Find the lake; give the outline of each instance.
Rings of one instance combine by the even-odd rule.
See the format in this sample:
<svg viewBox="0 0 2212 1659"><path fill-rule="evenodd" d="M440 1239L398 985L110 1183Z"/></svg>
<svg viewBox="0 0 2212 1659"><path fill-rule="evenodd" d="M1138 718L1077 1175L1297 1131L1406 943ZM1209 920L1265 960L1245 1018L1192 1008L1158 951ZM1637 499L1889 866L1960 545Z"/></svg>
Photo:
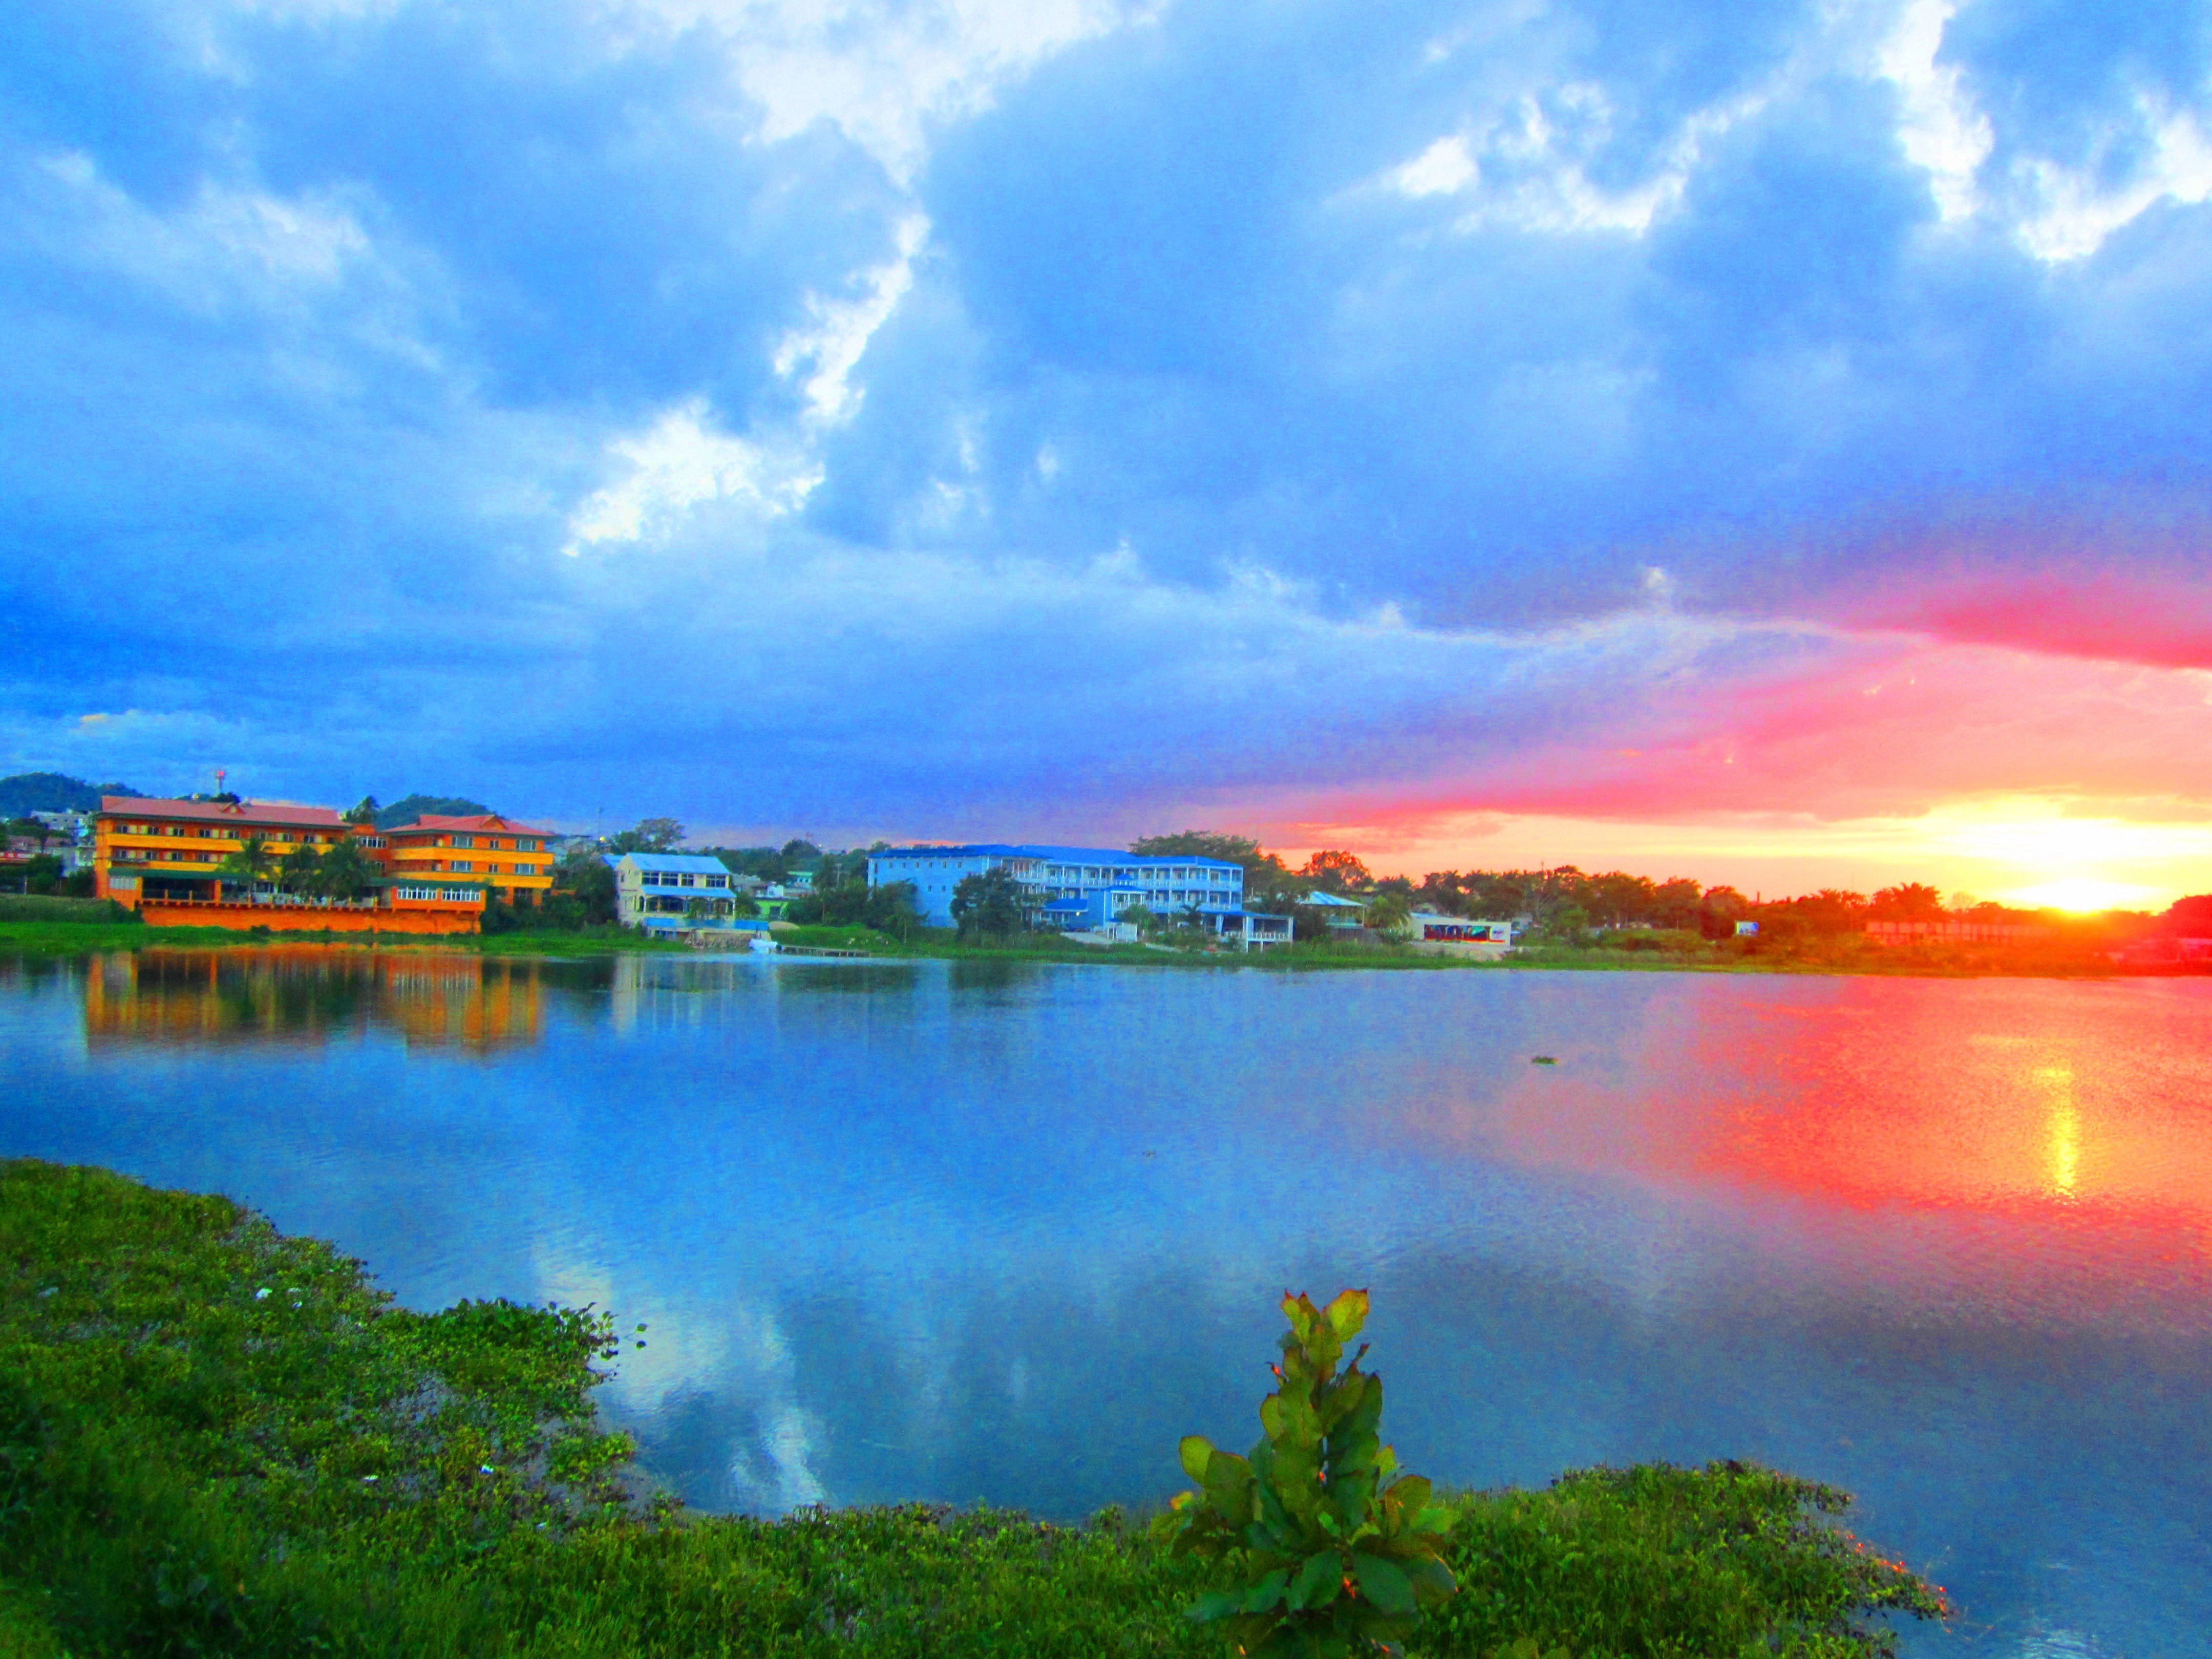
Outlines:
<svg viewBox="0 0 2212 1659"><path fill-rule="evenodd" d="M1861 1498L1852 1524L1948 1587L1963 1613L1950 1631L1907 1631L1911 1654L2203 1656L2212 1644L2212 979L2080 982L1490 971L1293 973L1049 965L626 957L577 963L279 949L0 963L0 1152L107 1165L162 1186L223 1191L357 1255L409 1306L482 1296L596 1304L650 1329L602 1401L693 1503L757 1510L915 1498L1018 1505L1055 1518L1159 1500L1181 1486L1176 1439L1195 1431L1240 1449L1254 1437L1284 1289L1372 1288L1371 1364L1388 1381L1385 1429L1407 1466L1456 1485L1535 1484L1577 1464L1744 1456L1844 1486Z"/></svg>

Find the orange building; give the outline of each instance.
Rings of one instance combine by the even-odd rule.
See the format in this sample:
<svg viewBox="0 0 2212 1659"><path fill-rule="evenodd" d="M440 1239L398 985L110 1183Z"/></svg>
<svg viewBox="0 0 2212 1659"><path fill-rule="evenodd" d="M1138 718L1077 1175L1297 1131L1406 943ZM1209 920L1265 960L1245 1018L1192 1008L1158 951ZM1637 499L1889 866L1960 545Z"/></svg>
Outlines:
<svg viewBox="0 0 2212 1659"><path fill-rule="evenodd" d="M488 897L495 891L510 902L535 903L552 883L546 832L498 817L427 818L389 832L348 822L331 808L262 804L105 796L94 821L96 894L137 910L155 925L429 933L477 933ZM331 898L284 891L272 870L258 879L222 874L223 860L256 843L272 864L303 846L325 853L349 841L383 872L367 884L368 897Z"/></svg>
<svg viewBox="0 0 2212 1659"><path fill-rule="evenodd" d="M507 903L526 906L538 904L552 885L552 859L548 848L550 832L494 814L455 817L423 815L410 824L363 835L363 841L390 872L396 892L407 893L415 902L435 902L435 897L458 889L495 894Z"/></svg>

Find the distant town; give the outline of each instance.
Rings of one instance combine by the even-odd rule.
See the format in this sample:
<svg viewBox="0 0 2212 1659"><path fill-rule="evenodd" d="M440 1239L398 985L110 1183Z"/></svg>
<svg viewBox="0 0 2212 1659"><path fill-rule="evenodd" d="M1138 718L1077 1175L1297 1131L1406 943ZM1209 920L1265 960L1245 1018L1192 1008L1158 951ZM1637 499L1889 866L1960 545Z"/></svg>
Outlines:
<svg viewBox="0 0 2212 1659"><path fill-rule="evenodd" d="M386 805L370 796L347 808L253 801L225 789L164 798L49 772L0 779L0 896L76 902L155 927L337 934L620 934L705 949L824 949L823 929L845 945L1031 942L1197 952L1404 953L1478 960L1565 952L1820 960L1841 951L2017 956L2071 951L2139 968L2212 966L2212 894L2183 898L2161 914L2116 911L2086 918L1945 896L1926 883L1753 901L1730 886L1558 867L1376 877L1350 851L1320 850L1294 867L1249 837L1205 830L1160 834L1116 849L1013 842L825 849L802 837L775 846L692 846L678 820L653 817L613 836L573 836L466 798L411 794Z"/></svg>

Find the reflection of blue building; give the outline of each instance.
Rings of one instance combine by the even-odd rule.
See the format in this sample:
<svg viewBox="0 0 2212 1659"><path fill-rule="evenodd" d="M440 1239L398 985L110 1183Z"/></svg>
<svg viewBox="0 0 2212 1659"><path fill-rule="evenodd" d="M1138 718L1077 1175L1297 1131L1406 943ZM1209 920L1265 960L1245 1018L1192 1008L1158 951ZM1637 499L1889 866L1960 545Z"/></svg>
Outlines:
<svg viewBox="0 0 2212 1659"><path fill-rule="evenodd" d="M988 845L887 848L870 854L869 879L872 886L910 881L915 888L917 906L930 926L952 927L951 900L961 879L996 868L1006 868L1021 892L1024 919L1033 927L1073 931L1109 926L1136 905L1165 919L1190 914L1197 924L1244 948L1290 941L1289 918L1247 912L1243 907L1243 869L1235 862L1194 856L1143 857L1113 850L1038 845Z"/></svg>

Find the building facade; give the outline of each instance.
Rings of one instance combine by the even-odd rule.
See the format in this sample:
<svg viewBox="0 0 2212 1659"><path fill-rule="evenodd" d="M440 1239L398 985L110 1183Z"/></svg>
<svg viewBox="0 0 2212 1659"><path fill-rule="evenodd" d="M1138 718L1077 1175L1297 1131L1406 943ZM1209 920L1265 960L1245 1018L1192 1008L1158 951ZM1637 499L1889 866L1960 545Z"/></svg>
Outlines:
<svg viewBox="0 0 2212 1659"><path fill-rule="evenodd" d="M410 823L380 831L361 825L357 839L387 871L397 893L404 893L410 902L470 903L480 912L488 896L523 907L538 904L552 884L551 832L495 814L458 816L424 815Z"/></svg>
<svg viewBox="0 0 2212 1659"><path fill-rule="evenodd" d="M1234 862L1190 856L1147 858L1113 850L1041 845L985 844L887 848L869 854L870 885L913 883L918 908L927 925L956 926L951 905L960 880L995 869L1005 869L1016 884L1027 926L1065 931L1086 931L1115 924L1134 906L1164 918L1188 915L1200 926L1243 949L1289 942L1290 918L1246 912L1243 904L1243 869Z"/></svg>
<svg viewBox="0 0 2212 1659"><path fill-rule="evenodd" d="M696 854L628 853L606 857L616 878L617 920L623 924L657 932L688 932L704 927L722 930L764 929L768 924L765 917L740 918L735 915L741 890L726 867L716 858Z"/></svg>
<svg viewBox="0 0 2212 1659"><path fill-rule="evenodd" d="M1436 954L1486 957L1502 957L1511 946L1512 927L1510 922L1455 916L1437 912L1415 910L1408 919L1407 935L1416 949Z"/></svg>
<svg viewBox="0 0 2212 1659"><path fill-rule="evenodd" d="M96 895L140 911L157 925L449 933L477 931L489 894L529 904L552 883L544 832L495 816L447 820L426 819L387 833L349 822L330 808L252 802L106 797L94 819L93 860ZM380 872L368 882L366 896L338 898L284 891L272 866L302 847L323 855L350 842ZM222 873L224 860L257 843L272 867L252 880Z"/></svg>

